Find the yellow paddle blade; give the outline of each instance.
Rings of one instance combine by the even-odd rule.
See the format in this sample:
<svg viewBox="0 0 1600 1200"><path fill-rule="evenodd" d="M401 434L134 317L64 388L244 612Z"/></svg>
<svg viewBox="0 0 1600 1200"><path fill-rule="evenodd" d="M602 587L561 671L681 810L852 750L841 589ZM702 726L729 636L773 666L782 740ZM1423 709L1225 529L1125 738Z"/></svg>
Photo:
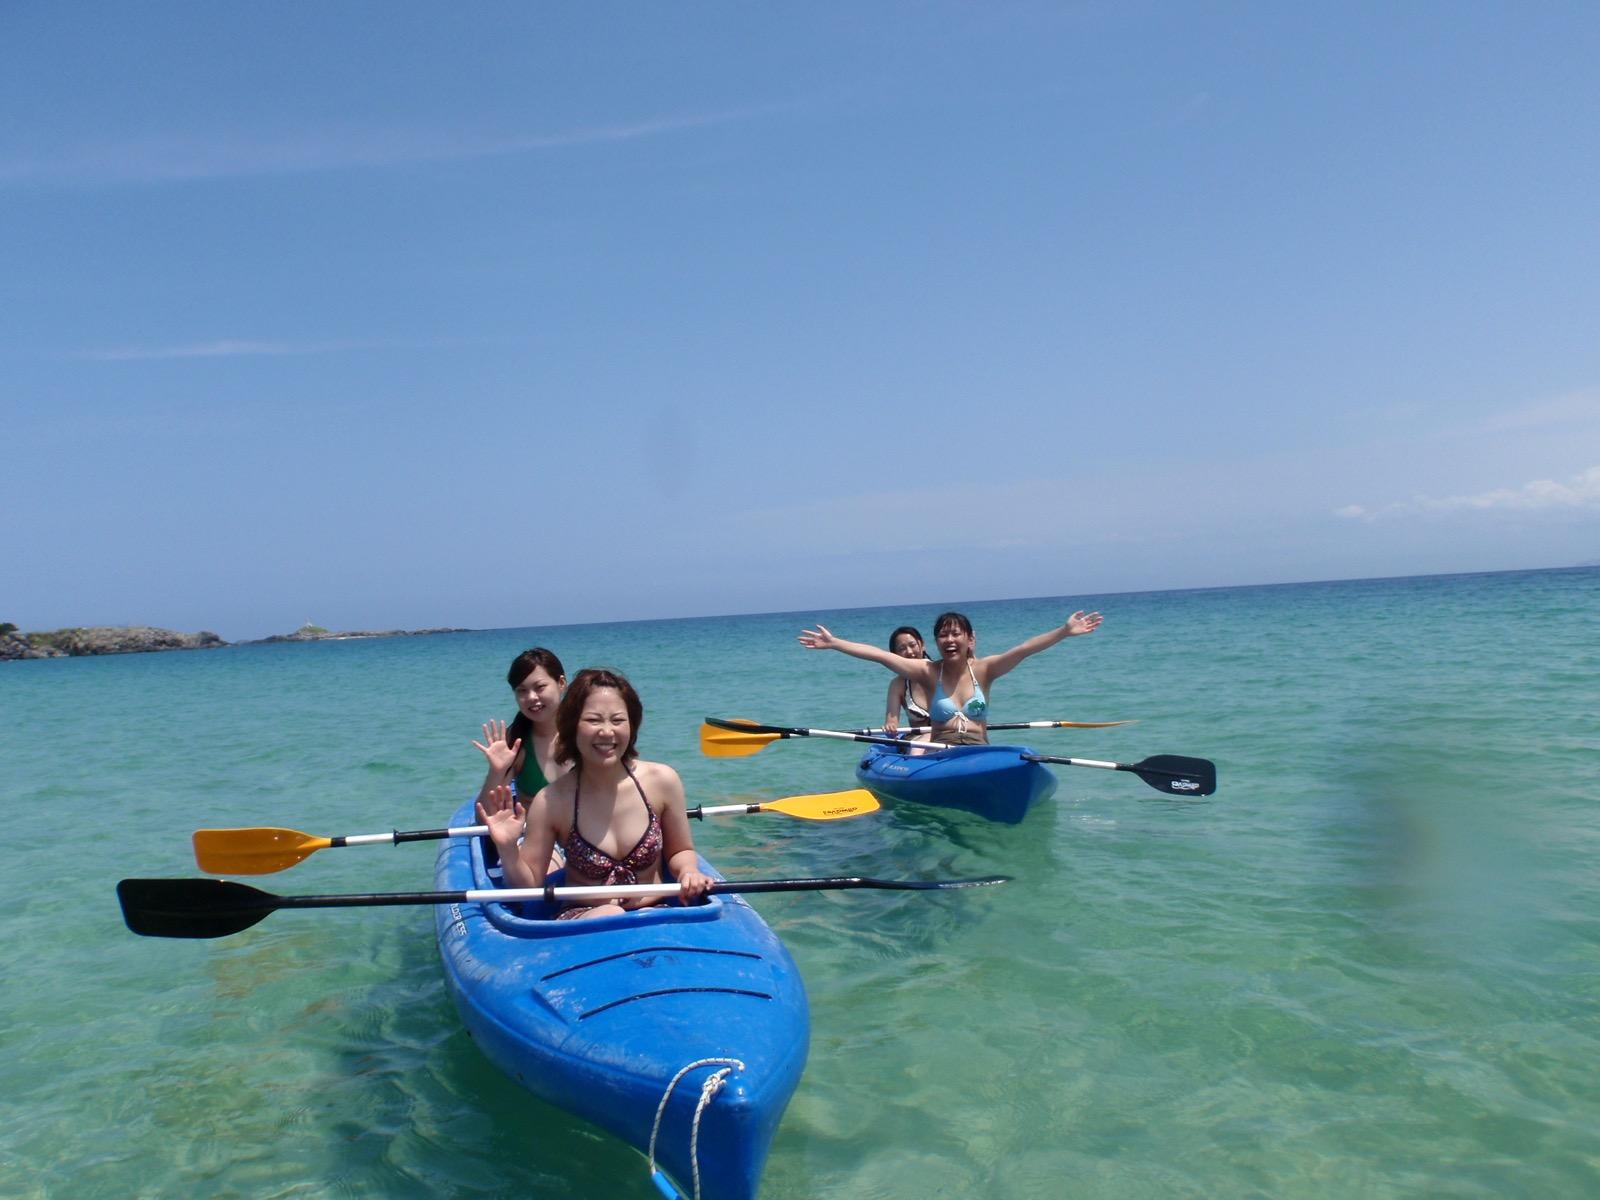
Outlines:
<svg viewBox="0 0 1600 1200"><path fill-rule="evenodd" d="M316 851L332 845L332 839L280 828L247 828L243 829L203 829L195 832L192 838L197 865L204 871L215 874L268 874L284 870L297 864Z"/></svg>
<svg viewBox="0 0 1600 1200"><path fill-rule="evenodd" d="M780 734L755 732L749 733L726 729L703 723L700 733L700 743L703 754L713 757L735 757L755 754L772 742L780 738Z"/></svg>
<svg viewBox="0 0 1600 1200"><path fill-rule="evenodd" d="M864 788L830 793L788 797L760 804L762 811L773 811L804 819L823 821L847 818L878 810L881 806L876 797Z"/></svg>

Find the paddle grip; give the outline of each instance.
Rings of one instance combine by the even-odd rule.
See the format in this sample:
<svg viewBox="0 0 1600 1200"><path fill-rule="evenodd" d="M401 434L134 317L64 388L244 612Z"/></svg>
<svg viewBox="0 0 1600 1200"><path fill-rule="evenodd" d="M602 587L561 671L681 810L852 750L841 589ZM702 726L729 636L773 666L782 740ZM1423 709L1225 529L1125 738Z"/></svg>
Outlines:
<svg viewBox="0 0 1600 1200"><path fill-rule="evenodd" d="M412 841L445 839L451 835L450 830L446 828L412 831L404 831L394 830L393 837L395 844Z"/></svg>
<svg viewBox="0 0 1600 1200"><path fill-rule="evenodd" d="M693 809L687 810L686 814L689 818L704 820L708 812L714 815L740 813L747 815L760 813L763 809L760 803L755 804L714 806L708 809L703 805L697 806Z"/></svg>

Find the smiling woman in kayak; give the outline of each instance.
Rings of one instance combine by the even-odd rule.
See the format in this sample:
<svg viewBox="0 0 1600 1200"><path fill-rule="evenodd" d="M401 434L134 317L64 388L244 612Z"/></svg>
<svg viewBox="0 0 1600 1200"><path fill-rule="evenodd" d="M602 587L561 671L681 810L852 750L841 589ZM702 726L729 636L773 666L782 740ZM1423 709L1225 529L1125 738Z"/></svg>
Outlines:
<svg viewBox="0 0 1600 1200"><path fill-rule="evenodd" d="M1015 668L1021 661L1070 637L1091 633L1102 623L1101 613L1074 612L1063 625L1029 639L1000 654L977 657L975 635L969 618L958 612L943 612L935 622L935 642L942 654L938 660L908 658L874 646L838 638L820 624L799 634L799 642L808 649L832 649L883 665L931 695L929 709L934 726L933 741L953 745L986 743L989 714L988 691L994 681Z"/></svg>
<svg viewBox="0 0 1600 1200"><path fill-rule="evenodd" d="M713 881L700 871L688 819L682 781L671 766L637 759L636 744L643 705L631 684L621 675L605 669L579 671L557 710L554 758L572 769L521 803L504 783L491 788L477 806L477 818L487 825L503 864L508 887L543 887L553 847L561 845L567 854L567 884L660 883L664 863L678 882L682 900L704 895ZM567 908L560 918L613 915L657 902L649 898Z"/></svg>
<svg viewBox="0 0 1600 1200"><path fill-rule="evenodd" d="M530 797L565 771L565 766L556 762L553 751L558 707L567 684L563 666L554 652L542 647L533 647L515 657L506 677L512 689L519 712L508 727L504 721L491 720L483 725L484 742L472 742L488 761L488 770L479 795L481 801L498 785L514 785L515 794Z"/></svg>
<svg viewBox="0 0 1600 1200"><path fill-rule="evenodd" d="M899 713L903 708L912 725L927 724L931 719L926 702L919 697L919 691L924 695L930 694L924 689L920 689L910 680L897 674L890 684L886 699L886 713L882 727L889 733L897 733L899 726ZM918 629L908 626L900 626L892 632L889 642L890 651L902 657L924 661L928 660L924 639ZM919 740L925 740L926 735L919 735Z"/></svg>

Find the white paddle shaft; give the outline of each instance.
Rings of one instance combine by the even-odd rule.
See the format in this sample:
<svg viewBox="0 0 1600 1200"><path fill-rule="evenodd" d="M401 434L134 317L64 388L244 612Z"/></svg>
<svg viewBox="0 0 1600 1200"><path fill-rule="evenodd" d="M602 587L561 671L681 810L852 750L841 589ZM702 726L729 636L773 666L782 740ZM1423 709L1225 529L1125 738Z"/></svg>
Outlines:
<svg viewBox="0 0 1600 1200"><path fill-rule="evenodd" d="M397 840L396 832L378 834L348 835L339 840L346 846L373 844L395 844ZM488 835L488 827L480 825L467 827L453 827L443 831L445 837L470 837Z"/></svg>
<svg viewBox="0 0 1600 1200"><path fill-rule="evenodd" d="M729 805L711 806L700 805L695 811L702 816L710 816L736 813L744 814L762 811L760 804L730 804Z"/></svg>
<svg viewBox="0 0 1600 1200"><path fill-rule="evenodd" d="M501 903L544 900L548 898L561 899L598 899L620 897L650 897L665 898L680 894L679 884L674 883L628 884L565 886L549 888L499 888L466 890L463 894L465 901L472 903Z"/></svg>

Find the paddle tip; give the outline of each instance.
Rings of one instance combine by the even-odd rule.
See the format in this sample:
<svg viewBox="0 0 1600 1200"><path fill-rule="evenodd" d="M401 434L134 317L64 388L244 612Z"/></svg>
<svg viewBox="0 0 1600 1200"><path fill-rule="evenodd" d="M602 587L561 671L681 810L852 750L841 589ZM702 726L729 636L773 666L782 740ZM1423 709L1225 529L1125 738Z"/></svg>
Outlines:
<svg viewBox="0 0 1600 1200"><path fill-rule="evenodd" d="M940 881L933 882L931 886L942 890L960 888L987 887L999 885L1014 881L1013 877L1004 875L994 875L985 877Z"/></svg>

